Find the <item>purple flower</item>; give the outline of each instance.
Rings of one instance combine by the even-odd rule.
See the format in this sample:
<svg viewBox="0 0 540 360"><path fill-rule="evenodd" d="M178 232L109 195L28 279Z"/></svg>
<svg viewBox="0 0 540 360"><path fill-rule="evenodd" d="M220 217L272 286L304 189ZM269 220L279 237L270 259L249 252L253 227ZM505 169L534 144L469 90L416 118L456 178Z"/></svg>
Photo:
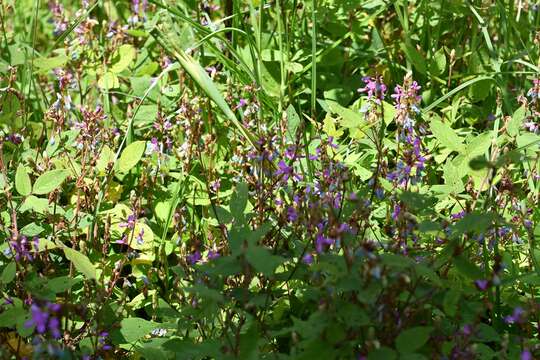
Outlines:
<svg viewBox="0 0 540 360"><path fill-rule="evenodd" d="M299 175L294 173L293 168L292 166L288 166L283 160L280 160L278 164L278 170L273 174L278 176L282 176L281 181L285 182L291 177L292 177L297 180L301 180L302 177Z"/></svg>
<svg viewBox="0 0 540 360"><path fill-rule="evenodd" d="M294 207L290 206L287 210L287 218L289 222L295 222L298 218L298 213Z"/></svg>
<svg viewBox="0 0 540 360"><path fill-rule="evenodd" d="M380 78L378 79L370 77L364 77L363 80L366 86L358 89L358 92L366 92L369 100L373 100L375 103L380 104L382 99L385 97L387 88L385 84L380 81Z"/></svg>
<svg viewBox="0 0 540 360"><path fill-rule="evenodd" d="M38 333L42 334L46 332L49 315L48 312L43 311L40 307L35 304L31 305L31 314L32 318L25 323L26 327L30 327L35 326Z"/></svg>
<svg viewBox="0 0 540 360"><path fill-rule="evenodd" d="M209 76L213 78L217 73L218 71L216 67L214 66L209 66L205 68L206 72L210 75Z"/></svg>
<svg viewBox="0 0 540 360"><path fill-rule="evenodd" d="M519 307L514 308L512 315L509 315L504 318L504 321L508 324L521 323L523 320L524 311L521 307L517 306Z"/></svg>
<svg viewBox="0 0 540 360"><path fill-rule="evenodd" d="M219 252L215 250L209 250L208 254L207 255L208 260L213 260L219 258L220 256Z"/></svg>
<svg viewBox="0 0 540 360"><path fill-rule="evenodd" d="M288 146L284 153L286 158L287 158L290 160L295 159L296 157L296 146L292 145L290 146Z"/></svg>
<svg viewBox="0 0 540 360"><path fill-rule="evenodd" d="M15 260L17 261L24 260L33 261L34 257L32 253L32 250L39 251L39 238L34 237L31 244L28 240L26 236L22 236L18 239L10 241L11 249L14 253Z"/></svg>
<svg viewBox="0 0 540 360"><path fill-rule="evenodd" d="M310 265L313 263L314 258L312 254L310 253L306 253L302 258L302 260L305 264Z"/></svg>
<svg viewBox="0 0 540 360"><path fill-rule="evenodd" d="M21 135L17 133L14 133L10 134L5 137L6 141L8 141L14 144L14 145L18 145L22 143L23 139Z"/></svg>
<svg viewBox="0 0 540 360"><path fill-rule="evenodd" d="M193 253L187 256L187 259L190 264L193 265L201 261L202 257L200 251L199 252L198 250Z"/></svg>
<svg viewBox="0 0 540 360"><path fill-rule="evenodd" d="M486 291L489 286L489 281L484 279L480 279L474 281L475 286L481 291Z"/></svg>
<svg viewBox="0 0 540 360"><path fill-rule="evenodd" d="M53 338L57 339L61 337L61 333L59 328L60 326L60 321L55 317L51 317L48 324L50 334L51 334Z"/></svg>
<svg viewBox="0 0 540 360"><path fill-rule="evenodd" d="M30 327L35 326L36 330L39 334L44 334L48 331L52 337L57 339L61 337L60 327L60 323L59 319L55 316L50 316L59 312L61 308L60 304L47 303L46 307L39 307L35 302L31 307L31 319L25 323L25 327Z"/></svg>
<svg viewBox="0 0 540 360"><path fill-rule="evenodd" d="M392 219L395 221L397 221L401 212L401 206L399 204L395 204L392 214Z"/></svg>
<svg viewBox="0 0 540 360"><path fill-rule="evenodd" d="M127 219L127 221L119 224L120 227L125 227L129 229L133 229L135 226L136 218L134 214L130 214Z"/></svg>
<svg viewBox="0 0 540 360"><path fill-rule="evenodd" d="M326 238L323 234L319 233L316 238L315 246L316 248L317 253L322 253L325 247L334 244L335 240L331 238L327 237Z"/></svg>
<svg viewBox="0 0 540 360"><path fill-rule="evenodd" d="M531 352L527 349L524 349L520 356L520 360L533 360L533 357Z"/></svg>
<svg viewBox="0 0 540 360"><path fill-rule="evenodd" d="M241 98L238 103L234 108L234 110L236 110L244 107L247 106L248 103L246 99L242 98Z"/></svg>
<svg viewBox="0 0 540 360"><path fill-rule="evenodd" d="M149 144L148 145L146 153L150 154L155 152L156 153L160 153L160 145L158 140L156 137L152 137L152 138Z"/></svg>
<svg viewBox="0 0 540 360"><path fill-rule="evenodd" d="M216 180L211 182L210 185L210 189L215 192L217 193L219 190L221 186L221 184L220 179L216 179Z"/></svg>
<svg viewBox="0 0 540 360"><path fill-rule="evenodd" d="M466 213L463 209L462 211L450 215L450 218L454 220L460 219L464 217Z"/></svg>
<svg viewBox="0 0 540 360"><path fill-rule="evenodd" d="M138 245L143 245L144 243L144 237L143 239L144 233L144 228L141 227L140 231L136 239Z"/></svg>
<svg viewBox="0 0 540 360"><path fill-rule="evenodd" d="M466 336L467 336L471 335L473 330L471 326L472 325L467 324L462 327L461 332Z"/></svg>

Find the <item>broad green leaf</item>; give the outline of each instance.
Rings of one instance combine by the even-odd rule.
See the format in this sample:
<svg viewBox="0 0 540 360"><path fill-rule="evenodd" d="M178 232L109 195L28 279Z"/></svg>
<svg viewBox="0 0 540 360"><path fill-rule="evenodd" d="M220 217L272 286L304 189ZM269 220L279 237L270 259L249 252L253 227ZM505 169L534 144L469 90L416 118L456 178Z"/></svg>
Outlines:
<svg viewBox="0 0 540 360"><path fill-rule="evenodd" d="M430 61L429 67L430 73L439 76L445 72L447 62L446 60L446 56L443 48L438 49L433 55L433 57Z"/></svg>
<svg viewBox="0 0 540 360"><path fill-rule="evenodd" d="M483 273L479 267L474 264L468 259L463 255L461 255L453 258L453 262L459 272L465 276L472 280L477 280L483 278Z"/></svg>
<svg viewBox="0 0 540 360"><path fill-rule="evenodd" d="M237 184L235 191L231 197L230 204L230 211L234 218L238 219L243 218L243 213L246 208L248 200L248 188L247 183L241 182Z"/></svg>
<svg viewBox="0 0 540 360"><path fill-rule="evenodd" d="M17 168L16 174L15 177L15 187L18 193L23 196L29 196L32 190L32 186L31 181L25 166L21 164L19 164Z"/></svg>
<svg viewBox="0 0 540 360"><path fill-rule="evenodd" d="M123 173L128 172L138 164L144 153L146 148L146 141L136 141L127 146L122 152L118 161L118 167L119 171Z"/></svg>
<svg viewBox="0 0 540 360"><path fill-rule="evenodd" d="M406 43L402 43L401 48L406 55L407 59L412 63L416 70L423 74L426 74L427 70L426 62L422 54L413 46Z"/></svg>
<svg viewBox="0 0 540 360"><path fill-rule="evenodd" d="M490 94L493 87L493 83L490 80L486 79L474 83L470 86L468 94L470 99L474 102L482 101L483 100L487 98Z"/></svg>
<svg viewBox="0 0 540 360"><path fill-rule="evenodd" d="M296 132L300 124L301 120L295 109L291 103L287 108L286 110L287 122L287 137L289 141L295 141L296 136Z"/></svg>
<svg viewBox="0 0 540 360"><path fill-rule="evenodd" d="M540 145L540 136L536 134L528 132L524 132L516 137L516 141L518 148L526 153L536 153Z"/></svg>
<svg viewBox="0 0 540 360"><path fill-rule="evenodd" d="M48 199L40 198L37 197L33 195L31 195L26 198L24 202L19 209L20 213L30 210L34 211L37 213L42 214L46 212L49 208Z"/></svg>
<svg viewBox="0 0 540 360"><path fill-rule="evenodd" d="M428 340L433 328L429 326L420 326L416 327L410 328L401 332L396 339L396 347L400 353L406 354L414 352L422 347Z"/></svg>
<svg viewBox="0 0 540 360"><path fill-rule="evenodd" d="M69 175L69 171L62 169L58 169L54 170L48 171L38 177L33 186L33 194L40 195L47 194L58 188L64 181Z"/></svg>
<svg viewBox="0 0 540 360"><path fill-rule="evenodd" d="M33 222L26 225L21 229L20 228L20 233L25 236L30 237L36 236L42 233L45 229L41 226Z"/></svg>
<svg viewBox="0 0 540 360"><path fill-rule="evenodd" d="M115 155L108 145L105 145L102 149L100 153L99 157L96 163L96 170L98 171L99 175L106 175L106 173L105 172L109 163L114 163L114 159Z"/></svg>
<svg viewBox="0 0 540 360"><path fill-rule="evenodd" d="M74 278L69 276L60 276L50 279L49 279L47 284L49 289L53 291L55 293L61 293L71 289L72 286L80 282L82 277L78 277Z"/></svg>
<svg viewBox="0 0 540 360"><path fill-rule="evenodd" d="M255 360L259 359L258 342L260 333L257 328L257 323L253 323L249 329L245 333L240 335L239 354L240 358L247 360Z"/></svg>
<svg viewBox="0 0 540 360"><path fill-rule="evenodd" d="M273 274L275 270L284 260L282 257L271 254L269 250L260 246L250 246L246 253L246 257L248 261L257 271L262 273L268 276Z"/></svg>
<svg viewBox="0 0 540 360"><path fill-rule="evenodd" d="M464 185L462 180L463 174L461 174L458 168L453 165L451 161L447 161L443 169L443 175L446 185L448 185L452 193L457 194L461 193L464 189Z"/></svg>
<svg viewBox="0 0 540 360"><path fill-rule="evenodd" d="M398 254L386 253L385 253L380 255L380 259L382 263L383 264L391 268L402 269L412 266L415 263L409 258Z"/></svg>
<svg viewBox="0 0 540 360"><path fill-rule="evenodd" d="M454 225L453 232L455 235L459 235L464 234L470 232L478 233L482 233L488 229L492 224L496 218L493 213L488 213L472 212L474 213L467 214Z"/></svg>
<svg viewBox="0 0 540 360"><path fill-rule="evenodd" d="M9 284L15 278L16 272L16 264L13 260L12 262L8 263L5 268L4 268L0 277L0 282L4 284Z"/></svg>
<svg viewBox="0 0 540 360"><path fill-rule="evenodd" d="M517 135L523 124L523 120L525 119L526 111L526 107L522 106L516 110L513 115L511 119L507 124L507 131L509 135L513 137Z"/></svg>
<svg viewBox="0 0 540 360"><path fill-rule="evenodd" d="M45 73L52 70L56 68L62 68L68 62L69 58L64 55L60 55L55 57L45 58L41 57L41 58L34 59L34 65L38 71Z"/></svg>
<svg viewBox="0 0 540 360"><path fill-rule="evenodd" d="M122 319L120 324L121 326L120 333L128 343L133 343L137 341L142 338L156 328L158 324L141 318L133 317Z"/></svg>
<svg viewBox="0 0 540 360"><path fill-rule="evenodd" d="M136 55L136 49L132 45L128 44L122 44L115 54L115 60L116 60L110 68L111 73L119 73L126 69L133 61Z"/></svg>
<svg viewBox="0 0 540 360"><path fill-rule="evenodd" d="M98 86L103 89L108 90L114 88L118 88L120 85L118 77L114 73L110 72L106 72L98 81Z"/></svg>
<svg viewBox="0 0 540 360"><path fill-rule="evenodd" d="M478 337L481 341L498 343L501 339L501 337L497 331L492 327L486 324L482 323L481 323L479 324L478 325Z"/></svg>
<svg viewBox="0 0 540 360"><path fill-rule="evenodd" d="M223 295L218 291L214 289L212 289L202 284L196 284L191 287L185 288L185 291L189 293L196 294L202 298L203 298L217 302L221 302L223 299Z"/></svg>
<svg viewBox="0 0 540 360"><path fill-rule="evenodd" d="M74 264L75 268L79 271L89 279L96 279L96 270L94 266L91 262L86 255L83 254L76 250L64 246L63 249L67 259L69 260Z"/></svg>
<svg viewBox="0 0 540 360"><path fill-rule="evenodd" d="M397 359L397 355L395 351L387 347L383 346L373 351L369 352L367 359L370 360L393 360Z"/></svg>
<svg viewBox="0 0 540 360"><path fill-rule="evenodd" d="M460 297L461 292L453 288L450 288L445 294L444 298L443 299L443 309L446 314L451 317L453 317L457 311L457 308Z"/></svg>
<svg viewBox="0 0 540 360"><path fill-rule="evenodd" d="M430 123L430 128L433 134L442 146L446 147L452 150L459 152L463 151L464 147L462 143L463 141L449 125L440 121L436 119L432 119Z"/></svg>
<svg viewBox="0 0 540 360"><path fill-rule="evenodd" d="M12 327L16 324L22 320L23 321L28 312L21 306L15 306L7 311L3 311L0 315L0 327Z"/></svg>
<svg viewBox="0 0 540 360"><path fill-rule="evenodd" d="M344 131L341 129L337 129L336 127L337 121L330 114L326 114L326 116L323 122L323 131L329 136L334 137L332 138L337 139L342 136Z"/></svg>

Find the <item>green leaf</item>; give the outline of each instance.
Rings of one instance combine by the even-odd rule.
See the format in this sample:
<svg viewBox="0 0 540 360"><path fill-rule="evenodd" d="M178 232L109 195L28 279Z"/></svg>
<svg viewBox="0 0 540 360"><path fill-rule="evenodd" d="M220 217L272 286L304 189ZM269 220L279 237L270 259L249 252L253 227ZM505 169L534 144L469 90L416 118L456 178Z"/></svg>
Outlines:
<svg viewBox="0 0 540 360"><path fill-rule="evenodd" d="M482 323L478 324L478 337L480 341L491 342L496 342L496 343L500 342L501 338L497 331L492 327L486 324Z"/></svg>
<svg viewBox="0 0 540 360"><path fill-rule="evenodd" d="M414 265L414 262L409 258L402 255L389 253L384 253L380 255L380 257L381 263L391 268L402 269L409 267Z"/></svg>
<svg viewBox="0 0 540 360"><path fill-rule="evenodd" d="M71 289L72 286L80 282L81 278L80 277L74 278L70 276L61 276L59 277L53 278L48 280L47 284L48 288L54 292L55 293L61 293Z"/></svg>
<svg viewBox="0 0 540 360"><path fill-rule="evenodd" d="M401 48L405 54L407 58L412 64L416 69L418 71L423 74L426 74L427 70L426 61L422 55L415 47L411 45L406 43L402 43Z"/></svg>
<svg viewBox="0 0 540 360"><path fill-rule="evenodd" d="M114 163L114 159L115 155L108 145L105 145L102 149L100 153L99 157L96 163L96 170L98 170L98 173L101 174L105 175L105 170L106 170L109 163Z"/></svg>
<svg viewBox="0 0 540 360"><path fill-rule="evenodd" d="M453 258L453 262L459 272L465 276L472 280L477 280L483 278L483 273L479 267L474 264L468 259L461 255Z"/></svg>
<svg viewBox="0 0 540 360"><path fill-rule="evenodd" d="M204 299L213 300L211 301L219 302L223 301L223 295L218 291L201 284L196 284L191 287L189 287L185 288L185 291L189 293L196 294L202 298Z"/></svg>
<svg viewBox="0 0 540 360"><path fill-rule="evenodd" d="M19 322L24 322L25 316L27 315L27 311L21 306L16 306L9 309L9 311L3 311L0 315L0 327L11 327L15 326Z"/></svg>
<svg viewBox="0 0 540 360"><path fill-rule="evenodd" d="M435 74L433 75L439 76L445 72L447 62L446 60L446 56L443 48L438 49L433 55L433 57L430 61L429 67L430 73Z"/></svg>
<svg viewBox="0 0 540 360"><path fill-rule="evenodd" d="M15 177L15 187L18 193L23 196L29 196L32 190L32 186L31 181L25 166L21 164L19 164L17 168L16 174Z"/></svg>
<svg viewBox="0 0 540 360"><path fill-rule="evenodd" d="M487 98L490 94L493 87L493 85L491 81L487 79L486 80L482 80L475 83L470 86L469 91L469 98L474 102L482 101L483 100Z"/></svg>
<svg viewBox="0 0 540 360"><path fill-rule="evenodd" d="M232 194L230 204L230 211L234 218L238 219L243 218L244 210L246 209L248 198L248 188L247 183L241 182L237 184L235 192Z"/></svg>
<svg viewBox="0 0 540 360"><path fill-rule="evenodd" d="M68 260L69 260L74 264L75 268L79 271L89 279L96 279L96 269L87 256L83 254L76 250L64 246L63 249L66 256Z"/></svg>
<svg viewBox="0 0 540 360"><path fill-rule="evenodd" d="M456 313L458 304L460 297L461 292L455 289L451 288L446 293L443 299L443 309L444 311L448 316L453 317Z"/></svg>
<svg viewBox="0 0 540 360"><path fill-rule="evenodd" d="M515 111L513 115L511 120L507 123L507 131L509 135L513 137L517 135L523 124L523 120L525 119L526 112L526 108L525 106L521 106L520 108Z"/></svg>
<svg viewBox="0 0 540 360"><path fill-rule="evenodd" d="M453 235L459 235L464 234L469 232L482 233L488 229L492 224L495 219L494 213L488 213L472 212L474 213L467 214L454 225Z"/></svg>
<svg viewBox="0 0 540 360"><path fill-rule="evenodd" d="M287 108L286 110L287 120L287 136L288 140L293 141L295 141L297 129L300 124L301 120L295 109L291 103Z"/></svg>
<svg viewBox="0 0 540 360"><path fill-rule="evenodd" d="M128 343L133 343L137 341L143 337L151 332L158 324L141 318L134 317L123 319L120 324L121 326L120 332L124 338Z"/></svg>
<svg viewBox="0 0 540 360"><path fill-rule="evenodd" d="M253 323L246 333L240 335L239 353L239 357L242 359L251 360L255 360L259 359L258 348L259 333L257 330L257 323Z"/></svg>
<svg viewBox="0 0 540 360"><path fill-rule="evenodd" d="M127 146L122 152L118 162L118 167L119 171L123 173L128 172L135 167L142 157L145 151L146 147L146 141L136 141Z"/></svg>
<svg viewBox="0 0 540 360"><path fill-rule="evenodd" d="M273 274L275 270L284 260L282 257L271 254L269 250L263 247L259 246L251 246L247 249L246 256L249 263L259 272L263 274L268 276Z"/></svg>
<svg viewBox="0 0 540 360"><path fill-rule="evenodd" d="M38 177L34 184L33 189L33 193L39 195L47 194L51 192L60 186L69 175L69 171L62 169L57 169L46 172Z"/></svg>
<svg viewBox="0 0 540 360"><path fill-rule="evenodd" d="M338 139L342 135L344 131L341 128L337 129L336 127L337 121L331 115L327 113L323 121L323 126L322 128L325 133L329 136L333 137L334 139Z"/></svg>
<svg viewBox="0 0 540 360"><path fill-rule="evenodd" d="M493 165L486 159L484 155L480 155L471 159L468 164L471 169L476 171L486 169Z"/></svg>
<svg viewBox="0 0 540 360"><path fill-rule="evenodd" d="M110 72L106 72L98 81L98 86L103 89L108 90L114 88L118 88L120 85L118 77L114 73Z"/></svg>
<svg viewBox="0 0 540 360"><path fill-rule="evenodd" d="M370 352L368 355L368 360L394 360L398 357L395 351L387 347L380 347L380 348Z"/></svg>
<svg viewBox="0 0 540 360"><path fill-rule="evenodd" d="M396 339L396 347L400 353L405 353L403 354L411 353L421 348L428 340L433 328L428 326L418 326L403 331Z"/></svg>
<svg viewBox="0 0 540 360"><path fill-rule="evenodd" d="M526 132L516 137L517 147L522 148L533 151L533 152L537 150L540 143L540 136L536 134L527 132Z"/></svg>
<svg viewBox="0 0 540 360"><path fill-rule="evenodd" d="M460 152L463 151L464 147L462 143L463 141L449 125L438 120L434 119L430 123L430 128L433 134L442 146L443 146L454 151Z"/></svg>
<svg viewBox="0 0 540 360"><path fill-rule="evenodd" d="M42 233L45 229L41 226L33 222L26 225L21 229L20 228L20 233L25 236L30 237L36 236Z"/></svg>
<svg viewBox="0 0 540 360"><path fill-rule="evenodd" d="M249 142L252 146L256 147L254 137L238 120L221 94L213 81L209 76L204 68L199 64L190 56L181 49L176 47L176 51L173 54L183 67L189 74L192 78L220 109Z"/></svg>
<svg viewBox="0 0 540 360"><path fill-rule="evenodd" d="M64 55L54 57L46 58L41 57L41 58L34 59L34 65L39 72L45 73L56 68L60 68L64 66L68 62L69 58Z"/></svg>
<svg viewBox="0 0 540 360"><path fill-rule="evenodd" d="M115 60L116 60L110 68L111 73L119 73L126 69L133 61L136 55L136 49L132 45L128 44L122 44L115 54Z"/></svg>
<svg viewBox="0 0 540 360"><path fill-rule="evenodd" d="M446 185L448 185L452 193L457 194L461 193L464 189L464 185L462 179L463 174L460 175L459 168L455 166L449 161L447 161L443 169L443 175Z"/></svg>
<svg viewBox="0 0 540 360"><path fill-rule="evenodd" d="M3 270L1 275L0 278L0 282L4 284L9 284L15 278L16 272L16 263L14 262L9 262Z"/></svg>

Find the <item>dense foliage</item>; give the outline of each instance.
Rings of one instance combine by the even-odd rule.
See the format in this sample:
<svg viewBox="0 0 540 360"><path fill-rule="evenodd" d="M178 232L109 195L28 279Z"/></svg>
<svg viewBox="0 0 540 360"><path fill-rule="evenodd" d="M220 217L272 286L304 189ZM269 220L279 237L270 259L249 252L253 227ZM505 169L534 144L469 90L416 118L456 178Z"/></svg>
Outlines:
<svg viewBox="0 0 540 360"><path fill-rule="evenodd" d="M0 358L13 359L523 359L540 358L540 209L540 133L540 13L533 1L386 0L215 0L56 1L2 0L0 4Z"/></svg>

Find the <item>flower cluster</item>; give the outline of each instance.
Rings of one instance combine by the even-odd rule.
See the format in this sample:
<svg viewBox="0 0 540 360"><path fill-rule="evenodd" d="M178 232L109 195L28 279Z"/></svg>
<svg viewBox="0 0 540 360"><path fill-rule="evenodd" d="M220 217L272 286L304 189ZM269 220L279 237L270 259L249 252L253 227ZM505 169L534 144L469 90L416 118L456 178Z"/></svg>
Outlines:
<svg viewBox="0 0 540 360"><path fill-rule="evenodd" d="M395 119L398 126L398 130L396 134L397 150L396 168L387 175L387 179L391 181L399 187L406 188L411 185L415 185L421 181L426 159L424 147L421 138L427 131L423 123L416 124L416 117L420 113L419 106L422 97L418 93L421 87L408 75L406 75L403 86L397 85L395 91L392 97L395 103L396 113Z"/></svg>
<svg viewBox="0 0 540 360"><path fill-rule="evenodd" d="M30 242L27 237L24 235L10 241L10 247L17 262L24 260L33 261L35 255L31 254L35 251L36 252L40 251L39 250L39 237L34 237Z"/></svg>
<svg viewBox="0 0 540 360"><path fill-rule="evenodd" d="M25 326L29 328L34 327L38 334L42 335L49 334L56 339L61 338L60 321L61 304L47 302L42 307L35 303L31 304L31 319L26 322Z"/></svg>

